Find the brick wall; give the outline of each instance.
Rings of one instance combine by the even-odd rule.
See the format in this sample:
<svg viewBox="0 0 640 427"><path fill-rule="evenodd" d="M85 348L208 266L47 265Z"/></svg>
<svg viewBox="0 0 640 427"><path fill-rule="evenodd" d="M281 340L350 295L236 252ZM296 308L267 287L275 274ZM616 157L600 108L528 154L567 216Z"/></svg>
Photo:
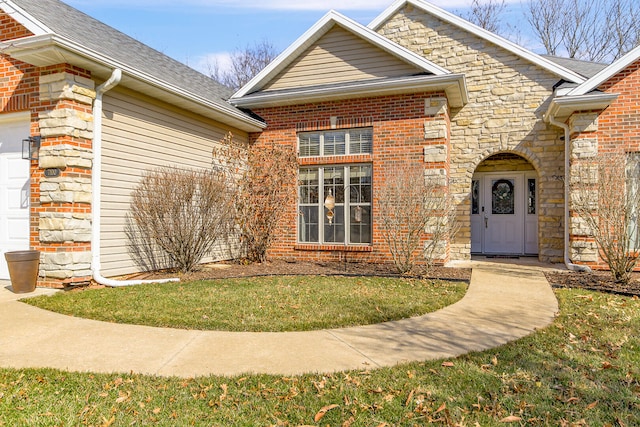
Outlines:
<svg viewBox="0 0 640 427"><path fill-rule="evenodd" d="M581 168L588 168L593 162L594 157L599 153L613 153L618 152L625 153L640 152L640 60L638 60L597 88L606 93L619 94L618 98L604 111L582 111L574 114L569 120L571 130L572 146L571 164L572 174L578 175ZM573 212L571 218L572 224L570 246L572 260L577 263L585 264L597 269L604 269L608 268L605 262L600 258L594 239L590 236L590 232Z"/></svg>
<svg viewBox="0 0 640 427"><path fill-rule="evenodd" d="M427 170L433 170L446 177L448 173L447 157L449 118L444 93L418 93L416 94L376 97L312 104L252 109L269 124L264 133L251 135L256 150L273 143L297 147L297 132L302 131L325 130L331 129L331 117L336 117L336 128L373 127L373 153L342 156L299 158L299 166L369 163L373 165L373 213L372 244L367 246L355 245L348 247L341 245L298 244L297 239L298 208L295 202L290 205L279 224L277 239L268 253L269 257L304 260L337 260L387 262L392 261L378 226L379 211L376 196L390 170L400 170L408 164L422 165ZM427 157L428 147L438 147L438 152L445 152L445 157ZM425 107L435 101L443 105L432 115Z"/></svg>
<svg viewBox="0 0 640 427"><path fill-rule="evenodd" d="M27 111L31 112L31 136L41 136L40 159L31 162L30 205L30 248L41 251L39 286L60 286L85 282L91 279L90 263L91 211L92 108L94 83L88 71L66 64L44 67L35 67L0 53L0 113ZM33 35L5 13L0 12L0 40L4 41ZM55 178L45 177L44 172L46 168L60 168L60 176Z"/></svg>

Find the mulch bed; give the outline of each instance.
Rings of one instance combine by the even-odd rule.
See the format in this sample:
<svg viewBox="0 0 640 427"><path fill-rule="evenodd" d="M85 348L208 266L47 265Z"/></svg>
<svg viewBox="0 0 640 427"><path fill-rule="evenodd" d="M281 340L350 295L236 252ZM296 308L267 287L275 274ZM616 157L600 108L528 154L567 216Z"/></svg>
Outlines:
<svg viewBox="0 0 640 427"><path fill-rule="evenodd" d="M636 297L640 297L640 274L634 273L629 284L625 285L614 281L610 272L601 271L589 272L546 272L545 275L550 284L555 288L576 288Z"/></svg>
<svg viewBox="0 0 640 427"><path fill-rule="evenodd" d="M237 262L215 263L206 265L199 271L192 273L176 275L184 281L260 276L273 275L332 275L355 276L378 276L399 277L392 264L382 264L342 262L290 262L278 260L262 263L247 263ZM578 288L623 295L640 297L640 273L635 273L631 282L627 286L614 282L609 272L545 272L546 278L554 288ZM406 275L402 277L421 277L433 279L462 281L469 282L471 275L471 268L454 268L435 266L425 275ZM176 277L175 273L169 272L144 273L128 276L127 279L150 279L172 277Z"/></svg>
<svg viewBox="0 0 640 427"><path fill-rule="evenodd" d="M278 260L261 263L251 263L233 262L215 263L204 265L200 271L178 275L181 279L186 281L273 275L327 275L360 276L413 277L418 277L443 280L470 281L471 269L465 268L452 268L435 266L425 275L418 274L400 276L391 264L382 264L345 262L290 262ZM127 279L138 279L142 280L169 277L176 277L176 273L164 272L162 273L142 273L127 277Z"/></svg>

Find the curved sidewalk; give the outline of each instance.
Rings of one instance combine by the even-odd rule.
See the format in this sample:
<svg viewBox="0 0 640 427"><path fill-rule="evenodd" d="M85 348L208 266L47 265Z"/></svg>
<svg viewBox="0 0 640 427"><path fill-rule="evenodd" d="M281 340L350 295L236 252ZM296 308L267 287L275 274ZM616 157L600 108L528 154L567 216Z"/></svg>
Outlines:
<svg viewBox="0 0 640 427"><path fill-rule="evenodd" d="M193 331L114 324L60 315L17 302L19 298L53 292L46 289L38 289L35 294L17 295L8 290L6 281L0 288L0 366L13 368L46 367L75 371L140 373L164 376L193 377L212 374L229 375L260 373L287 375L316 372L326 373L345 370L391 366L403 362L452 357L473 351L489 349L525 336L550 324L558 311L557 301L539 266L478 261L471 261L473 269L470 287L464 298L452 306L424 316L369 326L308 332L272 333L240 333L205 331Z"/></svg>

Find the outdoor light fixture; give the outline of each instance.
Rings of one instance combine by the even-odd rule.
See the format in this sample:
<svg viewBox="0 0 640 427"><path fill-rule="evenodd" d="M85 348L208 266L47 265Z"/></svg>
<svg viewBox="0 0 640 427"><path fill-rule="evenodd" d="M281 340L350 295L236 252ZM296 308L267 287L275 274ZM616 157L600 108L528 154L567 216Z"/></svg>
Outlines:
<svg viewBox="0 0 640 427"><path fill-rule="evenodd" d="M22 140L22 159L29 160L39 160L39 153L41 138L40 136L33 136Z"/></svg>
<svg viewBox="0 0 640 427"><path fill-rule="evenodd" d="M333 210L335 207L335 198L332 193L332 191L330 188L329 193L325 199L324 204L324 206L328 211L326 215L330 225L332 224L334 216L334 212Z"/></svg>

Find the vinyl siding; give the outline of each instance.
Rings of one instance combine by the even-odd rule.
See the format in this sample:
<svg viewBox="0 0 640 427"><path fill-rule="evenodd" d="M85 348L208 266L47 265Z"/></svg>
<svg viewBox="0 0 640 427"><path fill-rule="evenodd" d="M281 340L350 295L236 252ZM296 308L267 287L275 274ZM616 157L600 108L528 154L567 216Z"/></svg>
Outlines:
<svg viewBox="0 0 640 427"><path fill-rule="evenodd" d="M230 129L237 140L246 141L248 136L239 130L228 128L221 124L154 101L136 93L116 89L105 95L104 99L101 197L102 201L101 260L103 273L106 277L133 273L139 270L127 252L127 238L124 232L126 214L129 209L131 195L144 172L162 166L173 166L189 168L211 168L212 148Z"/></svg>
<svg viewBox="0 0 640 427"><path fill-rule="evenodd" d="M401 60L347 31L336 26L320 39L298 58L295 62L273 79L271 83L263 89L264 91L288 89L299 87L339 83L389 77L395 77L411 75L421 72L415 67Z"/></svg>

